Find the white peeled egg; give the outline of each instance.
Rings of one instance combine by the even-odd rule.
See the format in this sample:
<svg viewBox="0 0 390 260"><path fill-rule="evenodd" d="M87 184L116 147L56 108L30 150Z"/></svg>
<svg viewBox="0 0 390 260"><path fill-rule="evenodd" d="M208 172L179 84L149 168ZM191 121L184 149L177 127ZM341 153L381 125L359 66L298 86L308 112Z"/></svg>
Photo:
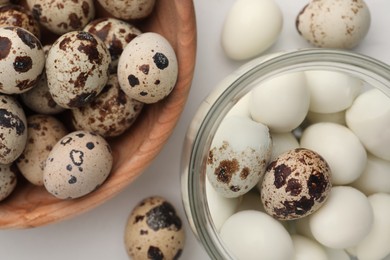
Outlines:
<svg viewBox="0 0 390 260"><path fill-rule="evenodd" d="M307 260L311 259L320 260L326 260L328 259L326 253L326 252L323 246L314 240L308 238L300 235L295 234L291 236L293 242L294 248L294 255L293 259L296 260Z"/></svg>
<svg viewBox="0 0 390 260"><path fill-rule="evenodd" d="M309 86L311 98L309 110L318 113L332 113L342 111L349 107L360 92L362 90L363 84L361 80L348 74L334 71L320 70L322 71L307 71L305 72L308 88Z"/></svg>
<svg viewBox="0 0 390 260"><path fill-rule="evenodd" d="M328 163L332 172L332 184L337 185L343 185L351 183L359 177L362 173L366 164L367 156L366 151L354 133L346 127L335 123L325 122L314 124L305 129L302 135L300 142L301 147L313 150L320 154Z"/></svg>
<svg viewBox="0 0 390 260"><path fill-rule="evenodd" d="M258 123L246 117L236 116L230 116L223 119L216 132L209 150L209 154L207 159L206 174L212 186L223 196L229 198L237 197L243 195L255 186L263 176L271 155L272 143L268 127L260 123Z"/></svg>
<svg viewBox="0 0 390 260"><path fill-rule="evenodd" d="M252 95L252 98L250 102L250 112L253 119L266 125L274 132L287 132L291 131L300 125L307 114L310 102L310 93L306 85L306 78L303 72L293 72L273 78L260 84L251 91Z"/></svg>
<svg viewBox="0 0 390 260"><path fill-rule="evenodd" d="M248 93L245 95L240 99L237 102L229 111L226 116L226 117L228 116L237 115L246 117L250 118L249 103L252 94Z"/></svg>
<svg viewBox="0 0 390 260"><path fill-rule="evenodd" d="M211 185L206 177L205 183L208 208L214 225L217 230L219 230L223 224L229 217L235 213L240 201L240 198L226 198L220 195Z"/></svg>
<svg viewBox="0 0 390 260"><path fill-rule="evenodd" d="M322 206L321 208L309 216L309 223L311 231L316 240L325 246L332 248L340 249L355 246L370 232L373 222L373 211L367 197L361 192L354 188L347 186L337 186L332 188L331 192L326 202Z"/></svg>
<svg viewBox="0 0 390 260"><path fill-rule="evenodd" d="M378 157L386 160L390 160L390 114L390 98L378 89L373 89L363 93L357 97L350 108L346 112L346 119L347 125L358 137L368 151Z"/></svg>
<svg viewBox="0 0 390 260"><path fill-rule="evenodd" d="M221 229L220 234L222 240L226 245L229 250L236 259L254 260L263 259L290 259L294 252L293 242L289 234L282 224L265 213L253 210L246 210L234 214L225 222Z"/></svg>
<svg viewBox="0 0 390 260"><path fill-rule="evenodd" d="M364 193L368 196L375 193L382 192L386 192L390 194L390 177L389 173L390 165L390 161L381 159L368 153L367 161L365 169L358 179L351 184L354 187L358 189Z"/></svg>
<svg viewBox="0 0 390 260"><path fill-rule="evenodd" d="M325 249L327 254L328 260L351 260L351 258L346 251L342 249L337 249L327 248Z"/></svg>
<svg viewBox="0 0 390 260"><path fill-rule="evenodd" d="M356 255L359 260L377 260L383 259L390 254L390 194L384 193L377 193L367 197L372 207L374 216L373 226L370 232L355 248Z"/></svg>
<svg viewBox="0 0 390 260"><path fill-rule="evenodd" d="M297 139L291 132L288 132L284 133L271 133L272 143L272 150L271 161L275 160L279 155L290 150L292 150L300 147Z"/></svg>
<svg viewBox="0 0 390 260"><path fill-rule="evenodd" d="M255 57L263 52L271 46L277 39L283 27L283 18L281 10L274 0L237 0L232 6L227 15L223 25L221 39L222 46L227 56L232 59L237 60L243 60Z"/></svg>

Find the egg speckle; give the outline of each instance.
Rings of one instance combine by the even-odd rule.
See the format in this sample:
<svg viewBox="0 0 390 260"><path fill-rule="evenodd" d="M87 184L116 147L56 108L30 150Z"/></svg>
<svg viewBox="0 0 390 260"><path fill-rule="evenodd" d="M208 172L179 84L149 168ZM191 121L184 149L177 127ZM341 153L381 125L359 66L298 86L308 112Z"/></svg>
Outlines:
<svg viewBox="0 0 390 260"><path fill-rule="evenodd" d="M0 44L1 48L0 55L0 93L11 94L18 94L27 91L36 85L44 69L45 62L45 58L41 43L31 32L19 27L0 27Z"/></svg>
<svg viewBox="0 0 390 260"><path fill-rule="evenodd" d="M132 211L128 219L125 230L125 243L127 252L132 259L179 259L183 250L185 239L184 227L183 227L181 219L177 214L173 205L163 198L158 196L152 196L141 201Z"/></svg>
<svg viewBox="0 0 390 260"><path fill-rule="evenodd" d="M15 98L11 96L5 95L0 95L0 164L9 164L16 160L23 151L26 144L27 138L27 122L25 114L22 108Z"/></svg>
<svg viewBox="0 0 390 260"><path fill-rule="evenodd" d="M65 108L73 108L82 106L93 100L100 92L106 84L108 80L109 64L111 60L110 55L104 43L96 36L87 32L81 31L72 31L61 36L54 42L47 55L46 66L47 83L52 97L57 104Z"/></svg>
<svg viewBox="0 0 390 260"><path fill-rule="evenodd" d="M49 154L46 163L43 174L44 185L48 192L61 199L74 199L85 195L97 189L106 179L110 173L113 161L112 153L109 145L100 135L85 131L75 131L65 136L57 142Z"/></svg>
<svg viewBox="0 0 390 260"><path fill-rule="evenodd" d="M310 150L301 148L297 148L286 152L282 154L275 160L268 165L261 187L261 199L267 213L278 219L288 220L301 218L310 214L317 210L326 200L331 189L331 172L328 164L320 155Z"/></svg>
<svg viewBox="0 0 390 260"><path fill-rule="evenodd" d="M336 0L325 0L323 1L312 1L301 10L296 19L296 28L301 36L316 47L335 48L345 48L349 49L354 47L360 43L366 35L369 29L371 20L369 9L365 2L362 0L344 0L340 1Z"/></svg>
<svg viewBox="0 0 390 260"><path fill-rule="evenodd" d="M13 168L11 164L4 165L0 164L0 201L4 200L6 198L12 193L15 188L17 184L17 178Z"/></svg>
<svg viewBox="0 0 390 260"><path fill-rule="evenodd" d="M129 97L145 103L154 103L166 97L173 89L176 83L178 74L178 65L176 55L174 50L168 41L162 35L152 32L148 32L139 35L128 44L123 51L118 64L118 78L121 88Z"/></svg>

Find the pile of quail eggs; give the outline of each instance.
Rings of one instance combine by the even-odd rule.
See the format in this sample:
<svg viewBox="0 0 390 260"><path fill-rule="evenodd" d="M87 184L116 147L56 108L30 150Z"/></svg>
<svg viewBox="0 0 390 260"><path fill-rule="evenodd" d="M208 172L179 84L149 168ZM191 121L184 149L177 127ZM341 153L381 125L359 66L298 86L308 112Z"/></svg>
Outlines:
<svg viewBox="0 0 390 260"><path fill-rule="evenodd" d="M206 188L207 202L213 223L228 251L237 259L351 259L382 259L390 254L390 149L390 98L378 89L373 88L351 74L324 70L308 70L303 72L290 72L256 84L251 91L238 101L222 120L215 133L208 153L206 167ZM370 16L368 8L362 0L311 0L296 17L296 27L299 34L316 47L343 48L353 48L362 41L370 26ZM258 56L275 42L282 25L282 14L274 1L237 0L227 15L222 33L222 45L227 56L235 60L244 60ZM252 28L259 28L255 33Z"/></svg>
<svg viewBox="0 0 390 260"><path fill-rule="evenodd" d="M19 178L24 178L32 184L45 187L49 193L60 199L72 199L81 197L97 189L109 176L113 162L113 157L108 139L121 135L130 128L139 116L145 104L155 103L168 96L173 89L177 80L178 66L174 50L168 41L162 35L152 32L143 32L135 25L142 23L143 19L153 14L155 1L55 0L51 1L35 0L24 1L0 1L0 182L0 200L5 199L14 189ZM96 17L98 4L108 13L107 17Z"/></svg>

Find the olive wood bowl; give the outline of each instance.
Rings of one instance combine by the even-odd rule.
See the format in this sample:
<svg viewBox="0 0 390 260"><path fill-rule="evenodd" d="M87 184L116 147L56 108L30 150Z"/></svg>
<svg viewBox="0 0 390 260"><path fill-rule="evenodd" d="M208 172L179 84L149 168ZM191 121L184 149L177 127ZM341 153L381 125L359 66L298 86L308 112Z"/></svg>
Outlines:
<svg viewBox="0 0 390 260"><path fill-rule="evenodd" d="M24 181L19 181L17 187L9 197L0 202L0 229L36 227L64 220L85 212L103 203L112 198L135 180L151 163L160 151L173 131L183 110L187 100L194 73L196 50L196 26L194 6L192 0L157 0L155 8L151 16L136 25L144 32L151 31L159 33L166 37L173 47L177 56L179 67L178 79L175 88L167 98L152 105L146 105L140 116L127 132L117 138L109 140L113 152L114 160L113 167L110 175L104 183L95 191L81 198L70 200L61 200L48 193L44 187L35 186ZM97 5L97 14L103 15L104 11Z"/></svg>

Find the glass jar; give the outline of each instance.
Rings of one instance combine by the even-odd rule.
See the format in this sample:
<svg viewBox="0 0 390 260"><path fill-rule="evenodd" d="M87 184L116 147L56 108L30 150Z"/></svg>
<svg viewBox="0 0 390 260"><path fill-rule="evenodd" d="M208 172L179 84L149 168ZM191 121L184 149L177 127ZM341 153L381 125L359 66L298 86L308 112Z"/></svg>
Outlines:
<svg viewBox="0 0 390 260"><path fill-rule="evenodd" d="M223 244L213 223L208 206L205 187L206 171L206 162L213 137L221 121L232 107L255 86L275 76L290 72L313 70L328 70L348 73L364 81L368 85L379 89L390 97L390 66L372 58L352 52L338 50L318 49L305 49L271 55L254 59L241 67L222 81L208 97L201 104L188 129L184 144L181 165L182 198L187 217L193 231L212 259L233 259L228 249Z"/></svg>

